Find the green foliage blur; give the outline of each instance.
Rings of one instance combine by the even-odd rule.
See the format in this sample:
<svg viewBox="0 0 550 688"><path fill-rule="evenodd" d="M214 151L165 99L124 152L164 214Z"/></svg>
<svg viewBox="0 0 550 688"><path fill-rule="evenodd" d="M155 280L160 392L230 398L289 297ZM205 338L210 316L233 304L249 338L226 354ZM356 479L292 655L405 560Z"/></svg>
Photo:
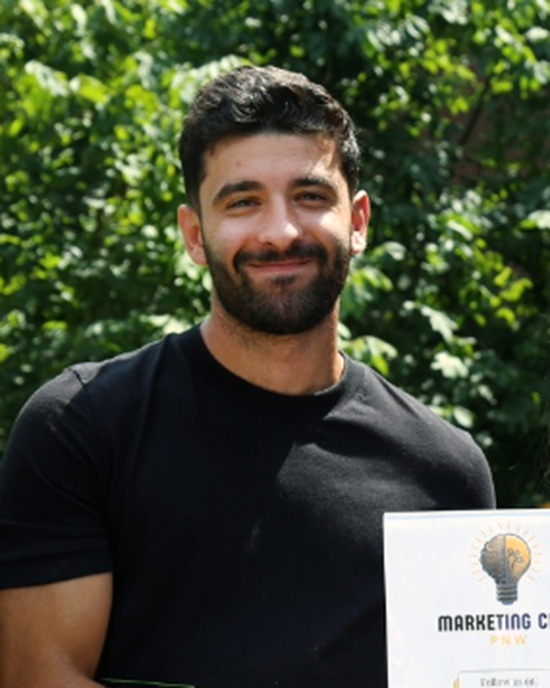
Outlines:
<svg viewBox="0 0 550 688"><path fill-rule="evenodd" d="M547 438L550 372L550 3L545 0L271 0L2 0L0 11L0 445L4 445L17 412L36 387L74 361L111 356L198 321L208 312L209 279L184 253L176 225L176 207L184 198L175 147L183 116L198 86L208 79L240 63L273 64L303 72L322 83L347 106L359 126L364 153L363 184L372 198L373 215L368 252L356 261L342 301L341 345L477 438L492 463L500 506L537 506L550 501Z"/></svg>

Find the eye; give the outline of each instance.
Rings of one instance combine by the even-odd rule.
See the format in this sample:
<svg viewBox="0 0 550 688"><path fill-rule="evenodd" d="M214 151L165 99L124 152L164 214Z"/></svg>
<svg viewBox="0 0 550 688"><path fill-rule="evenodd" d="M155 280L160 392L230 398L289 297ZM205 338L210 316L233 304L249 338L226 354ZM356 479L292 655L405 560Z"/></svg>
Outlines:
<svg viewBox="0 0 550 688"><path fill-rule="evenodd" d="M259 204L259 200L255 198L249 197L245 197L243 198L237 198L229 201L226 205L226 209L231 210L251 207Z"/></svg>
<svg viewBox="0 0 550 688"><path fill-rule="evenodd" d="M306 200L324 200L325 198L326 197L322 194L317 192L307 191L309 192L304 192L300 194L300 198L302 198Z"/></svg>
<svg viewBox="0 0 550 688"><path fill-rule="evenodd" d="M297 193L296 200L301 203L308 205L318 206L319 205L326 205L330 203L330 199L328 194L321 191L315 191L309 190Z"/></svg>

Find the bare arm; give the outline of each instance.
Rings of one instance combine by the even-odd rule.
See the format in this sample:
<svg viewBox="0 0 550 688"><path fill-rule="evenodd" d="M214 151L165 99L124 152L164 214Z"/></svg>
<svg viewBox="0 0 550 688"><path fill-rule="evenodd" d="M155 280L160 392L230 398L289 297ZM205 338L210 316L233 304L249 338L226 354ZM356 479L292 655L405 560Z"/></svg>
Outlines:
<svg viewBox="0 0 550 688"><path fill-rule="evenodd" d="M0 688L20 688L25 685L37 688L93 688L100 685L92 680L99 660L105 638L112 600L112 575L105 573L55 583L24 588L14 588L0 591Z"/></svg>

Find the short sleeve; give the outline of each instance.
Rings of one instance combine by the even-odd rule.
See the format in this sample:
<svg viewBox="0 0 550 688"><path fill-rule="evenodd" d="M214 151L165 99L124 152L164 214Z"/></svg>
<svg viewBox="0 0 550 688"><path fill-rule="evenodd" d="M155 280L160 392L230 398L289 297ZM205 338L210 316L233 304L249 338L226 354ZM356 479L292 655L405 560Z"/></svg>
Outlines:
<svg viewBox="0 0 550 688"><path fill-rule="evenodd" d="M112 562L107 531L108 475L109 469L102 451L92 406L85 387L74 370L69 369L38 390L25 405L14 426L3 461L0 465L0 587L18 587L53 582L111 570Z"/></svg>

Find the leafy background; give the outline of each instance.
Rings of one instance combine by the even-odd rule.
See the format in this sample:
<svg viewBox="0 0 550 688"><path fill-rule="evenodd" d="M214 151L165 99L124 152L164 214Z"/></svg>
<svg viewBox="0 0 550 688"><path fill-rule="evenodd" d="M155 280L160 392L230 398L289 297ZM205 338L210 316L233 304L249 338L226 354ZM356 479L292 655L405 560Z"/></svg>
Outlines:
<svg viewBox="0 0 550 688"><path fill-rule="evenodd" d="M274 64L303 72L322 83L347 106L359 126L364 156L362 179L374 205L368 252L356 262L342 301L341 345L472 435L485 450L494 471L500 506L539 506L550 501L548 436L550 353L550 7L548 0L230 0L95 0L1 0L0 19L0 451L20 406L35 388L71 362L112 356L200 320L208 310L209 277L185 255L176 226L176 206L185 199L175 152L181 121L197 88L208 79L240 63Z"/></svg>

